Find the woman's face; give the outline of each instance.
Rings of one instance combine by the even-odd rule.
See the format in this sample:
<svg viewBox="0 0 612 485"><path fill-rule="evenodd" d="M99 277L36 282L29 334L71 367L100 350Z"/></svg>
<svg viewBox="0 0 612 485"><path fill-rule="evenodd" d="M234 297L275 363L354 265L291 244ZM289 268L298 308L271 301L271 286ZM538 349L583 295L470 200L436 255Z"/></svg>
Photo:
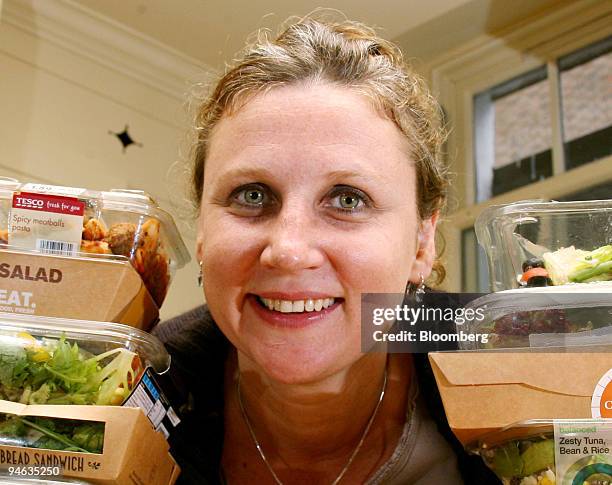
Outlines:
<svg viewBox="0 0 612 485"><path fill-rule="evenodd" d="M197 252L203 266L204 289L210 310L220 328L238 350L270 377L284 382L305 383L324 378L354 363L361 357L360 294L370 292L403 292L408 279L418 282L420 273L427 277L431 269L435 218L420 223L417 213L414 166L402 134L392 122L380 116L366 97L349 89L325 85L280 87L252 99L230 116L225 116L213 130L205 169Z"/></svg>

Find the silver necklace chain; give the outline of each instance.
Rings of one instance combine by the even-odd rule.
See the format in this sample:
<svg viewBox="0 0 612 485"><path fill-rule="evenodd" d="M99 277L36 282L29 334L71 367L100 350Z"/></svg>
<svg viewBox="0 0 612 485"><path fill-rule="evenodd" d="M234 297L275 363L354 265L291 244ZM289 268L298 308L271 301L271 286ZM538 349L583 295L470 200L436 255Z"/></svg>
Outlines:
<svg viewBox="0 0 612 485"><path fill-rule="evenodd" d="M358 443L345 465L331 485L337 485L342 479L350 467L361 447L373 423L383 400L387 384L387 368L385 365L385 369L381 391L378 400ZM248 428L253 441L263 462L274 479L277 485L283 485L283 483L279 478L268 461L258 440L255 433L244 407L241 391L241 375L239 371L237 382L237 393L239 405L245 422Z"/></svg>

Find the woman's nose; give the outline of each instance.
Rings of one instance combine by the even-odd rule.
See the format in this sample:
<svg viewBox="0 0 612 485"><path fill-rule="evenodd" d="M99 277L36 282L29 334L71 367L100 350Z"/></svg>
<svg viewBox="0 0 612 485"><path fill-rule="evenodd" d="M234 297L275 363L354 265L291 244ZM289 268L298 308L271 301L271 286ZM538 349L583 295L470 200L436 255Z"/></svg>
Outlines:
<svg viewBox="0 0 612 485"><path fill-rule="evenodd" d="M271 229L266 246L263 251L260 258L262 264L266 267L291 271L297 271L305 269L314 269L322 265L324 261L324 255L319 246L320 238L317 237L317 231L304 215L292 213L281 214Z"/></svg>

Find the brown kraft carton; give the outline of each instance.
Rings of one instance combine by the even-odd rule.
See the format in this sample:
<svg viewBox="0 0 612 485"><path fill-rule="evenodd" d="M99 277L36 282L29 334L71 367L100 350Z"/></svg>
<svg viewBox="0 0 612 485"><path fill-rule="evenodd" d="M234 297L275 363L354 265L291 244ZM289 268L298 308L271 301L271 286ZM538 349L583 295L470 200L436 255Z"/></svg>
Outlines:
<svg viewBox="0 0 612 485"><path fill-rule="evenodd" d="M113 322L129 325L144 330L149 330L158 318L158 310L141 279L128 260L119 258L114 260L92 257L75 257L48 255L18 250L0 249L0 312Z"/></svg>
<svg viewBox="0 0 612 485"><path fill-rule="evenodd" d="M429 357L450 427L461 442L467 444L489 432L498 430L517 422L533 419L576 419L592 417L591 401L597 383L612 366L612 352L589 352L554 353L542 352L432 352Z"/></svg>
<svg viewBox="0 0 612 485"><path fill-rule="evenodd" d="M91 453L32 448L2 444L4 440L0 437L0 469L6 471L13 467L57 467L61 478L80 479L96 485L173 485L181 471L169 452L169 446L163 434L155 431L150 422L139 408L103 406L53 405L26 405L0 400L0 412L20 416L72 419L100 422L104 424L104 439L101 453Z"/></svg>

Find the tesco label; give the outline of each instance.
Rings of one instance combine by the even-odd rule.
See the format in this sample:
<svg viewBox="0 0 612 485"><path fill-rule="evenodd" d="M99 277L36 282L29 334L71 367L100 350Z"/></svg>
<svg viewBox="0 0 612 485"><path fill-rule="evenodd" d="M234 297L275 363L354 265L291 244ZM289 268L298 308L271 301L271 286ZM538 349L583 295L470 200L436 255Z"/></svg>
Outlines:
<svg viewBox="0 0 612 485"><path fill-rule="evenodd" d="M35 209L44 207L44 201L40 199L35 199L17 196L15 196L13 208L28 208Z"/></svg>
<svg viewBox="0 0 612 485"><path fill-rule="evenodd" d="M24 209L71 215L82 216L84 213L84 202L80 201L76 198L45 194L39 194L22 192L13 194L13 200L12 207L15 209Z"/></svg>

